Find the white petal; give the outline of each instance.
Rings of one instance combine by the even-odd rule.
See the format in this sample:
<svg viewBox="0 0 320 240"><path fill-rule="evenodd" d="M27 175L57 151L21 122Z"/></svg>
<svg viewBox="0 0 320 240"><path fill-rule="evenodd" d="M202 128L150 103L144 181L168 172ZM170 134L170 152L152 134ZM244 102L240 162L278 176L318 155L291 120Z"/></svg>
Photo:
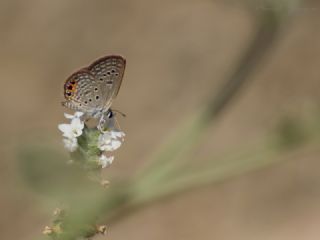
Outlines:
<svg viewBox="0 0 320 240"><path fill-rule="evenodd" d="M63 132L63 136L67 138L73 138L74 136L73 131L72 133L72 129L70 124L59 124L58 127L61 132Z"/></svg>
<svg viewBox="0 0 320 240"><path fill-rule="evenodd" d="M84 127L84 122L82 121L78 118L73 118L75 119L72 119L70 126L71 126L71 130L73 137L77 137L81 135L82 135L82 130Z"/></svg>
<svg viewBox="0 0 320 240"><path fill-rule="evenodd" d="M108 151L109 147L109 145L107 144L102 144L98 145L98 148L102 151Z"/></svg>
<svg viewBox="0 0 320 240"><path fill-rule="evenodd" d="M81 112L77 111L79 112L75 112L74 117L79 118L83 116L84 114L85 113Z"/></svg>
<svg viewBox="0 0 320 240"><path fill-rule="evenodd" d="M63 139L64 145L64 146L68 151L73 152L77 149L78 145L77 140L76 138L65 138Z"/></svg>
<svg viewBox="0 0 320 240"><path fill-rule="evenodd" d="M77 128L82 129L84 126L84 122L82 121L78 118L74 118L73 120L72 118L71 124L73 128Z"/></svg>
<svg viewBox="0 0 320 240"><path fill-rule="evenodd" d="M70 114L64 113L65 118L69 119L73 119L74 117L75 116Z"/></svg>
<svg viewBox="0 0 320 240"><path fill-rule="evenodd" d="M75 129L72 129L72 135L73 137L77 137L81 136L83 132L82 129L77 128L73 128Z"/></svg>
<svg viewBox="0 0 320 240"><path fill-rule="evenodd" d="M120 131L109 131L99 136L98 144L98 148L103 151L113 151L119 148L121 145L123 141L123 139L124 133Z"/></svg>
<svg viewBox="0 0 320 240"><path fill-rule="evenodd" d="M99 163L103 169L104 168L105 168L111 165L114 159L114 156L108 157L104 155L101 155L99 159Z"/></svg>
<svg viewBox="0 0 320 240"><path fill-rule="evenodd" d="M65 132L72 130L71 129L71 125L69 124L59 124L58 127L59 130L64 133Z"/></svg>
<svg viewBox="0 0 320 240"><path fill-rule="evenodd" d="M108 133L110 132L107 132L103 134L99 136L99 137L98 141L102 144L108 144L111 140L112 139L110 134Z"/></svg>
<svg viewBox="0 0 320 240"><path fill-rule="evenodd" d="M118 140L113 140L108 144L104 145L104 151L113 151L117 149L121 146L122 142Z"/></svg>
<svg viewBox="0 0 320 240"><path fill-rule="evenodd" d="M73 133L72 131L73 135L73 137L76 137L74 138L81 136L83 132L81 129L73 129Z"/></svg>
<svg viewBox="0 0 320 240"><path fill-rule="evenodd" d="M85 114L82 112L75 112L74 115L69 114L65 113L64 114L65 118L70 119L79 118L83 116Z"/></svg>
<svg viewBox="0 0 320 240"><path fill-rule="evenodd" d="M111 131L111 134L112 138L123 138L125 135L125 133L120 131Z"/></svg>
<svg viewBox="0 0 320 240"><path fill-rule="evenodd" d="M122 142L117 140L113 140L111 144L111 148L113 148L109 151L113 151L117 149L121 146Z"/></svg>
<svg viewBox="0 0 320 240"><path fill-rule="evenodd" d="M98 148L103 151L107 151L106 150L111 143L111 136L109 132L107 132L105 133L100 135L98 139Z"/></svg>

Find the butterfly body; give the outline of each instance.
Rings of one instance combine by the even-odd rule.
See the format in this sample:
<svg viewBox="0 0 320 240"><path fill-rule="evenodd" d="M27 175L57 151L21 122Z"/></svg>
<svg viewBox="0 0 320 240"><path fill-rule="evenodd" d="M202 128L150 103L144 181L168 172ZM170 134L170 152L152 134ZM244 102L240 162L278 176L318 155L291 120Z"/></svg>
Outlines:
<svg viewBox="0 0 320 240"><path fill-rule="evenodd" d="M103 57L95 61L90 65L77 71L67 78L64 85L64 96L66 101L62 102L62 105L73 110L84 112L87 116L95 118L101 118L110 111L110 108L113 100L117 95L120 88L123 77L126 64L126 61L123 57L115 55Z"/></svg>

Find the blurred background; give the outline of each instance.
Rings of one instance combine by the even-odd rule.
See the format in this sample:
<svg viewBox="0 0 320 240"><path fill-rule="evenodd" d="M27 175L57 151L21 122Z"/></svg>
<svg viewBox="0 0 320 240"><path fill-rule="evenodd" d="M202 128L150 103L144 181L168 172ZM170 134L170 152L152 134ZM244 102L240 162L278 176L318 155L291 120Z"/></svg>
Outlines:
<svg viewBox="0 0 320 240"><path fill-rule="evenodd" d="M104 172L108 179L128 179L146 166L152 156L157 153L186 121L198 115L201 110L210 116L201 133L201 139L191 143L193 148L189 155L189 161L196 165L208 160L214 163L219 155L236 154L244 149L261 155L256 146L268 136L283 131L278 126L285 122L313 122L302 126L302 130L308 127L308 133L316 134L320 95L319 67L320 57L320 5L318 1L276 1L266 0L246 1L180 0L174 1L126 0L57 0L53 1L45 0L0 0L0 79L2 87L0 102L2 115L0 129L1 152L0 171L1 198L0 239L35 239L40 236L44 226L50 224L52 207L45 204L46 198L34 191L24 183L17 155L21 146L39 142L53 147L63 153L62 137L56 126L64 121L63 112L70 112L62 107L64 80L74 71L89 64L98 57L110 54L122 54L127 60L127 68L121 89L113 106L127 114L126 118L119 119L122 130L126 133L125 143L117 153L115 163ZM108 235L97 239L201 239L244 239L248 240L265 239L320 239L320 201L319 145L313 140L304 142L304 133L296 135L299 144L292 147L284 154L273 154L265 160L273 163L258 167L233 168L234 174L225 174L208 184L143 207L111 225ZM219 96L224 100L219 105Z"/></svg>

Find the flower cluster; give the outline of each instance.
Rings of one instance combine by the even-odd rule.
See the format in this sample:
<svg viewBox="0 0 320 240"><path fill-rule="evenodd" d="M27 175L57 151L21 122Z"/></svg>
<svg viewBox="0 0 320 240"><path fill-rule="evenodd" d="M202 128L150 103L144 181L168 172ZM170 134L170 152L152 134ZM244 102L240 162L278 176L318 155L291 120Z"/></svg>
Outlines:
<svg viewBox="0 0 320 240"><path fill-rule="evenodd" d="M63 142L65 147L69 152L73 153L79 151L82 155L85 151L85 158L90 162L94 162L98 164L101 168L105 168L111 165L115 157L109 155L108 153L113 151L119 148L124 140L125 134L116 127L115 121L115 117L108 119L108 123L107 130L102 132L97 129L89 129L84 122L84 113L76 111L74 115L64 114L66 118L70 120L70 124L59 124L58 126L59 130L63 133Z"/></svg>
<svg viewBox="0 0 320 240"><path fill-rule="evenodd" d="M69 162L74 164L86 173L88 180L96 182L99 181L101 185L105 188L109 186L109 181L102 179L101 170L110 166L114 162L114 157L110 154L120 147L124 140L125 134L120 130L116 121L115 116L110 110L111 114L103 115L96 127L89 127L85 122L85 114L82 112L76 112L72 115L68 114L64 114L65 118L71 122L67 123L59 124L58 129L63 133L63 141L65 148L70 152L71 160ZM54 218L52 226L46 226L42 233L49 236L53 239L66 239L63 237L68 236L68 230L66 222L68 222L65 217L66 216L66 210L58 208L54 213ZM85 237L88 239L98 234L105 234L107 229L105 225L90 224L85 226Z"/></svg>

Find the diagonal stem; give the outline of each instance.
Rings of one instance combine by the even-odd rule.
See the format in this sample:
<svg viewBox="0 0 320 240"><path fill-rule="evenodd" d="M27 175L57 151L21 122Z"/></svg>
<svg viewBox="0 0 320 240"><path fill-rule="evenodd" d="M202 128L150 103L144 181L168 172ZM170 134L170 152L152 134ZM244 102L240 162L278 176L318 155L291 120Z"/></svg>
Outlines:
<svg viewBox="0 0 320 240"><path fill-rule="evenodd" d="M259 15L257 21L257 29L255 34L247 49L240 60L238 65L223 85L216 95L209 99L207 106L201 113L197 114L192 122L184 125L177 131L177 135L170 140L168 142L153 159L149 165L137 175L143 178L147 175L150 180L147 182L158 181L166 177L167 174L175 169L179 164L181 159L187 159L188 154L200 141L205 131L212 121L218 118L222 113L231 103L249 80L251 75L263 62L268 54L270 49L274 46L279 34L282 22L282 18L272 11L266 11Z"/></svg>

